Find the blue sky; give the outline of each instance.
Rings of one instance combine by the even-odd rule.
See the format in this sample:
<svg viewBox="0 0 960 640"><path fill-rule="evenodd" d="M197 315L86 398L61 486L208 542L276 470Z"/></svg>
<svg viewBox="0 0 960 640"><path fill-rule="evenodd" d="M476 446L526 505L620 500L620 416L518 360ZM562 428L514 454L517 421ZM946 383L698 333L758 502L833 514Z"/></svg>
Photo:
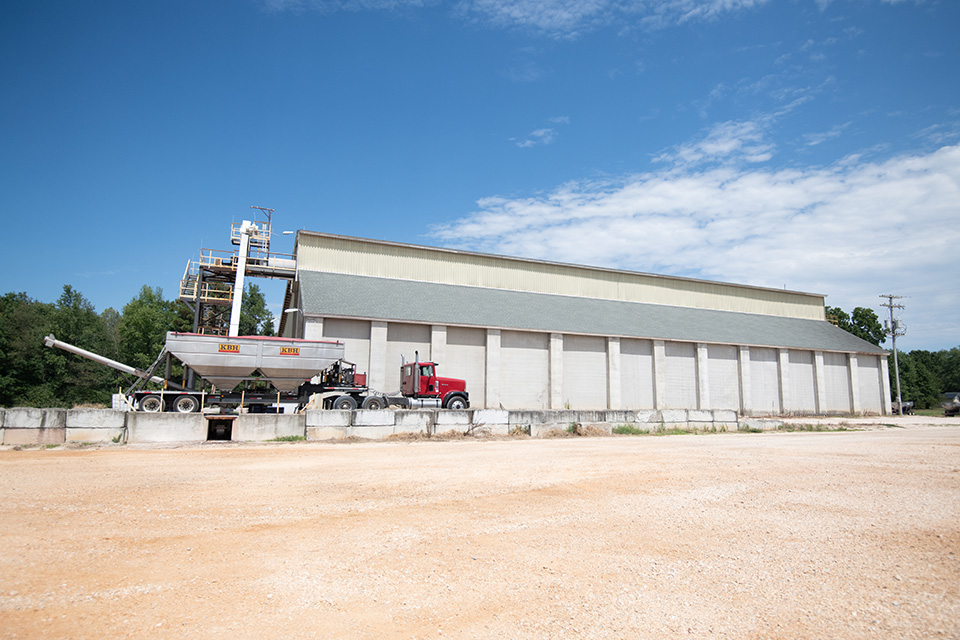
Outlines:
<svg viewBox="0 0 960 640"><path fill-rule="evenodd" d="M879 294L905 295L903 349L941 349L960 345L960 7L954 0L721 0L571 1L237 0L84 2L6 2L0 9L0 198L6 245L0 292L23 291L42 301L55 301L65 283L79 289L99 309L124 306L145 283L174 296L185 265L202 248L229 249L229 223L251 217L250 205L275 208L275 229L311 230L822 293L832 306L881 308ZM282 287L262 281L274 312L280 311ZM280 236L273 249L292 251L292 239Z"/></svg>

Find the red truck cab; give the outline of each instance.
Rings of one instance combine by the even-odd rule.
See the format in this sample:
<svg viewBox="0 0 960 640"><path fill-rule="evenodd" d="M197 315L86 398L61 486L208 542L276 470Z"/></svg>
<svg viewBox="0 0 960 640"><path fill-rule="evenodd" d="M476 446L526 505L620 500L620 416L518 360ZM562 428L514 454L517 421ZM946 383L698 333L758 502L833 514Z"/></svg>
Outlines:
<svg viewBox="0 0 960 640"><path fill-rule="evenodd" d="M441 377L436 375L437 362L416 362L404 364L401 368L401 390L403 395L410 398L437 398L443 408L456 409L465 409L469 407L469 403L465 380Z"/></svg>

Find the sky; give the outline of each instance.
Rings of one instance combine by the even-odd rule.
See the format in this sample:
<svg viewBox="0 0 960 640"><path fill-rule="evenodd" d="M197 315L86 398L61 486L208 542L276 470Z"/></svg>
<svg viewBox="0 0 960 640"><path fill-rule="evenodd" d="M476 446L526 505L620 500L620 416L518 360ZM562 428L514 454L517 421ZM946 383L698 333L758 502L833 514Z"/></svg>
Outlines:
<svg viewBox="0 0 960 640"><path fill-rule="evenodd" d="M275 209L273 251L292 252L293 239L278 232L299 229L825 294L829 306L871 308L884 320L883 294L902 295L900 350L960 347L960 4L954 0L185 0L72 2L35 0L0 5L0 210L5 228L0 293L23 291L39 301L54 302L68 283L101 310L124 307L147 284L174 298L188 260L199 258L200 248L229 250L230 224L251 218L251 205ZM260 280L274 314L281 313L283 283Z"/></svg>

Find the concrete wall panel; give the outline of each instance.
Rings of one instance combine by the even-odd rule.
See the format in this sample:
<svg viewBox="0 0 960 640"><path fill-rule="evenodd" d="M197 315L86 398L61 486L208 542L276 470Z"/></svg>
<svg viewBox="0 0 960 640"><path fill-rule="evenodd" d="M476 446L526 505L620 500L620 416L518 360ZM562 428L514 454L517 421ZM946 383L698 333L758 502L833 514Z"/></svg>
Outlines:
<svg viewBox="0 0 960 640"><path fill-rule="evenodd" d="M696 349L693 343L665 342L665 387L663 395L664 408L697 407L697 390Z"/></svg>
<svg viewBox="0 0 960 640"><path fill-rule="evenodd" d="M323 325L323 339L338 340L344 343L344 359L357 365L357 372L362 373L367 373L370 354L370 322L365 320L357 320L330 318L325 318Z"/></svg>
<svg viewBox="0 0 960 640"><path fill-rule="evenodd" d="M781 411L778 360L778 354L777 349L750 347L750 378L751 382L750 397L751 412L756 415L777 414Z"/></svg>
<svg viewBox="0 0 960 640"><path fill-rule="evenodd" d="M653 343L648 340L620 339L621 363L621 403L623 407L633 409L654 409L653 354Z"/></svg>
<svg viewBox="0 0 960 640"><path fill-rule="evenodd" d="M826 352L822 355L824 363L823 372L825 391L825 405L822 409L823 412L844 413L851 412L851 406L847 354Z"/></svg>
<svg viewBox="0 0 960 640"><path fill-rule="evenodd" d="M564 405L586 410L607 408L607 367L606 340L600 337L588 336L565 335L563 339L563 355L562 398Z"/></svg>
<svg viewBox="0 0 960 640"><path fill-rule="evenodd" d="M788 356L788 366L789 370L788 377L789 382L786 395L784 399L784 411L790 413L815 413L817 408L816 387L816 380L814 366L814 353L809 351L790 350Z"/></svg>
<svg viewBox="0 0 960 640"><path fill-rule="evenodd" d="M500 395L503 409L544 409L549 407L549 336L544 334L503 330L501 334L501 378Z"/></svg>
<svg viewBox="0 0 960 640"><path fill-rule="evenodd" d="M445 360L439 363L439 375L465 380L471 407L486 407L485 379L486 375L486 330L457 327L447 327Z"/></svg>
<svg viewBox="0 0 960 640"><path fill-rule="evenodd" d="M297 415L255 414L241 414L232 424L231 441L263 441L272 440L277 438L298 436L305 437L305 416Z"/></svg>
<svg viewBox="0 0 960 640"><path fill-rule="evenodd" d="M394 323L389 323L387 331L387 345L385 365L385 388L380 390L387 394L400 389L400 374L401 362L404 357L407 363L414 361L415 352L419 352L420 360L429 360L430 356L431 334L431 327L427 325L421 325Z"/></svg>
<svg viewBox="0 0 960 640"><path fill-rule="evenodd" d="M883 406L881 400L882 388L880 374L880 362L877 356L859 354L856 359L858 371L860 410L866 413L882 413Z"/></svg>
<svg viewBox="0 0 960 640"><path fill-rule="evenodd" d="M740 405L739 375L738 352L736 346L722 345L708 345L708 359L709 401L707 406L714 409L727 409L738 410Z"/></svg>

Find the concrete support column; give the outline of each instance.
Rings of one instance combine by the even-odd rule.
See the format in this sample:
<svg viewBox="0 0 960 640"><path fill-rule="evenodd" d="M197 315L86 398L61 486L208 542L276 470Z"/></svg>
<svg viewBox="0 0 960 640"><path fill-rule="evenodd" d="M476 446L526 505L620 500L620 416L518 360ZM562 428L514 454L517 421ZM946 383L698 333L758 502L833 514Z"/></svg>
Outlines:
<svg viewBox="0 0 960 640"><path fill-rule="evenodd" d="M385 390L386 384L387 327L389 323L382 321L371 321L370 330L370 337L368 377L368 384L372 389Z"/></svg>
<svg viewBox="0 0 960 640"><path fill-rule="evenodd" d="M893 414L891 400L892 396L890 384L889 365L888 357L884 355L879 356L880 368L881 404L881 415Z"/></svg>
<svg viewBox="0 0 960 640"><path fill-rule="evenodd" d="M751 415L753 409L752 404L751 372L750 359L750 351L748 346L739 346L738 351L738 363L740 387L740 407L741 415Z"/></svg>
<svg viewBox="0 0 960 640"><path fill-rule="evenodd" d="M501 406L501 333L499 329L488 329L486 337L485 388L485 407L490 408L496 408Z"/></svg>
<svg viewBox="0 0 960 640"><path fill-rule="evenodd" d="M304 328L303 335L304 339L313 340L323 340L323 333L324 319L321 317L307 317L304 321Z"/></svg>
<svg viewBox="0 0 960 640"><path fill-rule="evenodd" d="M661 340L653 340L653 367L654 389L654 409L665 409L666 385L666 366L665 341Z"/></svg>
<svg viewBox="0 0 960 640"><path fill-rule="evenodd" d="M818 414L822 414L826 412L827 401L826 396L826 389L824 363L823 351L815 351L813 360L814 366L815 393L816 401L816 405L815 409Z"/></svg>
<svg viewBox="0 0 960 640"><path fill-rule="evenodd" d="M617 337L607 337L607 408L613 410L622 408L621 391L621 362L620 339Z"/></svg>
<svg viewBox="0 0 960 640"><path fill-rule="evenodd" d="M778 349L778 361L779 397L780 413L786 413L788 404L791 403L789 373L789 350L785 349Z"/></svg>
<svg viewBox="0 0 960 640"><path fill-rule="evenodd" d="M697 388L697 408L702 410L711 409L710 402L709 374L708 369L708 348L706 344L702 343L697 343L696 348L696 366Z"/></svg>
<svg viewBox="0 0 960 640"><path fill-rule="evenodd" d="M852 414L859 414L862 410L861 405L859 387L859 375L858 356L854 353L849 353L847 359L848 379L850 391L850 409Z"/></svg>
<svg viewBox="0 0 960 640"><path fill-rule="evenodd" d="M550 396L549 409L563 409L562 389L563 385L563 334L551 333L549 343L549 380Z"/></svg>
<svg viewBox="0 0 960 640"><path fill-rule="evenodd" d="M435 362L440 363L444 363L446 359L447 327L442 325L433 325L431 328L431 350L430 359Z"/></svg>

